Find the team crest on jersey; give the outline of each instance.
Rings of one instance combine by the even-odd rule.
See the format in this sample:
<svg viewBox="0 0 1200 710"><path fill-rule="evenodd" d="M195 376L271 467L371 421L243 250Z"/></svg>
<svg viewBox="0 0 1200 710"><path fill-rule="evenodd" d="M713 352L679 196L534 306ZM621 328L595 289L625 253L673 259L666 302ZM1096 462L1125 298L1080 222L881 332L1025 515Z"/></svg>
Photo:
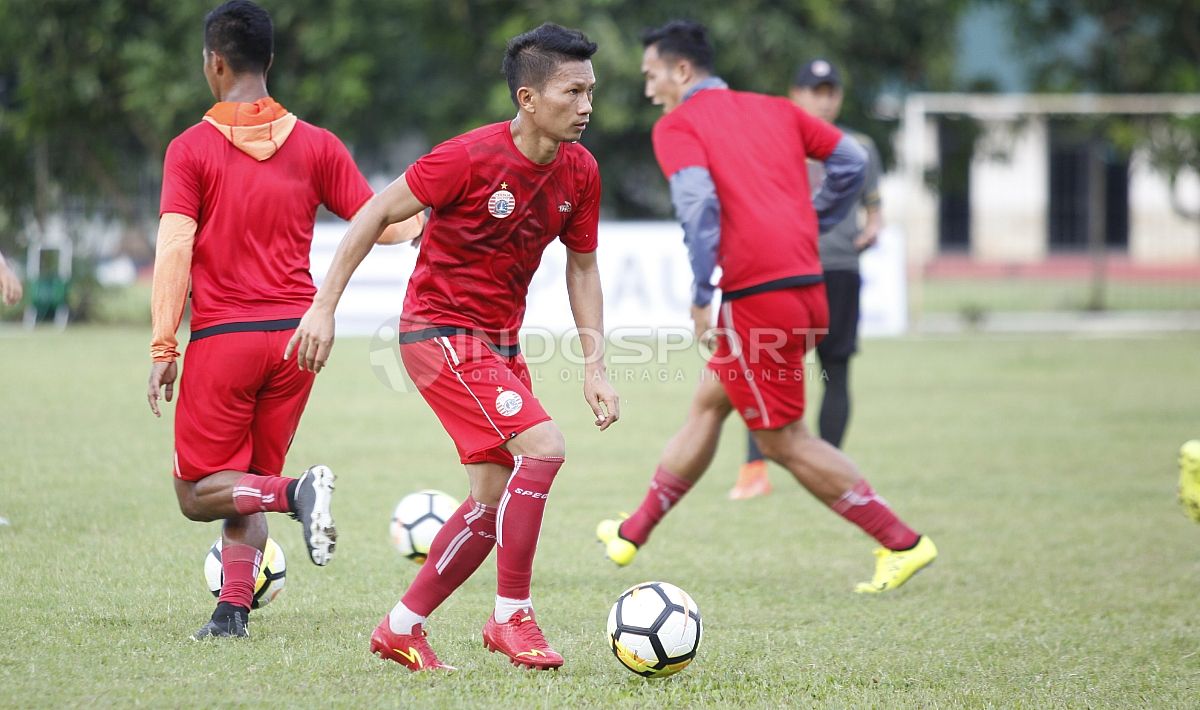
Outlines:
<svg viewBox="0 0 1200 710"><path fill-rule="evenodd" d="M496 410L501 416L510 417L515 415L520 412L523 407L523 399L520 394L514 391L500 389L499 393L495 401L495 406Z"/></svg>
<svg viewBox="0 0 1200 710"><path fill-rule="evenodd" d="M495 191L490 197L488 201L488 211L494 217L503 219L511 215L515 209L515 198L513 194L507 190L508 186L506 182L502 182L499 190Z"/></svg>

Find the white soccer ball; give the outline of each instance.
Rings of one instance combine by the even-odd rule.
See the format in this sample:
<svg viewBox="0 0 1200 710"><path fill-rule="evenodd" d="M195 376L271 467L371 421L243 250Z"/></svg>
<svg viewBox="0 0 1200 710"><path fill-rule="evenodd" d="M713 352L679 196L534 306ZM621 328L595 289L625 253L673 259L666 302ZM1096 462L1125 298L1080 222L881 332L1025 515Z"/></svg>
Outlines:
<svg viewBox="0 0 1200 710"><path fill-rule="evenodd" d="M701 616L697 606L690 596L680 588L665 582L643 582L624 591L612 607L608 617L607 630L612 650L619 661L632 672L648 678L660 678L672 675L687 666L695 657L702 635Z"/></svg>
<svg viewBox="0 0 1200 710"><path fill-rule="evenodd" d="M423 563L427 557L433 540L443 525L457 509L460 504L455 498L441 491L429 489L406 495L396 506L390 523L390 534L393 545L403 556L419 564Z"/></svg>
<svg viewBox="0 0 1200 710"><path fill-rule="evenodd" d="M286 562L283 551L273 539L268 538L263 555L259 573L255 585L251 608L257 609L265 606L274 600L285 586ZM205 560L204 571L208 587L214 597L219 597L224 582L221 557L222 539L218 538L210 548Z"/></svg>

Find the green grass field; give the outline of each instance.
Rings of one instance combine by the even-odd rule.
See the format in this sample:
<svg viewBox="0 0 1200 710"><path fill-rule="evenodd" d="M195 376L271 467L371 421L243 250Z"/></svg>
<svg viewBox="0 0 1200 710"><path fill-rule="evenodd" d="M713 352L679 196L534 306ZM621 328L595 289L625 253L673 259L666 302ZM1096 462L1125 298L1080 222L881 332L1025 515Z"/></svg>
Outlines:
<svg viewBox="0 0 1200 710"><path fill-rule="evenodd" d="M289 460L293 471L322 460L338 471L339 556L324 570L307 563L295 522L274 515L273 534L289 556L287 587L271 607L254 613L249 641L194 643L187 638L212 610L201 561L219 526L188 522L176 510L170 477L171 423L151 417L144 399L147 332L80 330L0 335L0 511L12 524L0 528L0 706L565 707L1194 707L1200 694L1200 531L1174 503L1177 447L1200 434L1199 336L1131 339L983 338L867 341L855 368L855 413L847 448L880 492L915 526L937 539L939 562L892 596L865 599L849 591L870 573L872 543L774 470L775 495L737 504L724 499L743 448L741 426L730 421L716 465L628 569L614 568L591 538L596 520L639 501L661 445L681 420L700 360L680 354L667 366L612 368L623 402L623 420L607 433L595 432L575 382L562 383L559 363L539 367L537 390L566 433L569 458L551 497L535 573L534 596L547 637L568 659L560 673L525 673L483 650L478 635L494 594L494 565L489 561L431 620L431 641L457 674L411 674L367 654L368 635L417 570L391 550L386 532L392 506L407 491L434 486L461 497L466 483L449 441L418 395L392 392L371 371L368 340L343 340L318 384ZM646 579L667 579L693 594L705 618L705 637L696 662L672 679L650 683L623 670L605 646L607 608L623 588Z"/></svg>
<svg viewBox="0 0 1200 710"><path fill-rule="evenodd" d="M916 307L919 313L1060 312L1089 311L1092 295L1089 280L1074 278L1038 279L1003 278L999 279L980 278L969 280L938 278L921 281ZM1106 284L1103 293L1103 308L1109 311L1165 311L1200 310L1200 291L1192 282L1176 281L1146 282L1114 281Z"/></svg>

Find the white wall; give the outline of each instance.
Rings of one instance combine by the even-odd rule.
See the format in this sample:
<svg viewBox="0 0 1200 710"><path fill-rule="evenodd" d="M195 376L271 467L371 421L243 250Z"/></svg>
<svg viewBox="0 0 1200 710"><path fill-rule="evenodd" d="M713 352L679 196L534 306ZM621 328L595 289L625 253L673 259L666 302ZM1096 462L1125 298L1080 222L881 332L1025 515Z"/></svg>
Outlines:
<svg viewBox="0 0 1200 710"><path fill-rule="evenodd" d="M1047 252L1047 222L1049 193L1048 134L1045 119L1030 116L1024 123L991 120L983 122L985 134L977 144L970 168L971 256L982 261L1029 262L1042 260Z"/></svg>
<svg viewBox="0 0 1200 710"><path fill-rule="evenodd" d="M938 196L925 185L926 173L938 166L936 115L962 115L974 117L985 131L971 165L971 255L976 261L998 263L1031 263L1048 257L1049 157L1047 116L1099 116L1105 113L1154 117L1200 114L1200 94L913 94L906 96L901 127L895 138L898 159L897 172L884 178L883 191L889 219L901 223L908 237L908 259L917 268L938 256ZM1130 218L1129 255L1135 263L1154 265L1200 262L1200 223L1177 215L1171 204L1172 191L1164 175L1151 165L1144 150L1135 151L1131 164L1129 198ZM1175 196L1192 212L1200 213L1200 168L1193 166L1175 186Z"/></svg>
<svg viewBox="0 0 1200 710"><path fill-rule="evenodd" d="M1146 151L1137 149L1131 158L1129 191L1130 219L1129 249L1132 257L1139 262L1167 264L1179 262L1200 260L1200 222L1187 219L1176 212L1172 205L1171 187L1165 173L1155 170ZM1184 209L1194 214L1200 213L1200 176L1195 169L1184 171L1175 185L1176 198Z"/></svg>
<svg viewBox="0 0 1200 710"><path fill-rule="evenodd" d="M599 266L605 294L605 326L610 333L616 329L649 334L662 327L689 328L691 274L680 228L675 222L603 222L600 227ZM397 324L407 283L418 251L407 245L376 247L355 273L339 305L337 319L338 335L366 335ZM886 229L878 245L863 256L862 334L867 335L898 335L906 330L905 243L898 229ZM562 333L574 327L564 281L565 249L557 240L547 250L531 284L525 325ZM335 222L317 224L311 260L314 279L320 284L347 225Z"/></svg>

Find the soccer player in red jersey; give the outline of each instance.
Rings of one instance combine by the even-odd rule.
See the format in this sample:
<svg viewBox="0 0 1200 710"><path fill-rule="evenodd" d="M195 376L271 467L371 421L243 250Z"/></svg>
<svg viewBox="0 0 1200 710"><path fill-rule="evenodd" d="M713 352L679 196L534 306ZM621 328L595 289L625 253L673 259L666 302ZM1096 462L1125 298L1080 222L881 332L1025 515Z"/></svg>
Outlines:
<svg viewBox="0 0 1200 710"><path fill-rule="evenodd" d="M497 549L497 593L495 607L482 630L486 648L504 653L515 664L541 669L561 667L564 659L548 645L534 617L530 585L533 558L550 487L565 458L564 438L532 392L529 372L517 342L529 285L546 246L557 236L567 247L566 284L585 359L584 395L603 431L619 418L619 403L604 369L601 286L595 256L601 181L595 159L578 142L590 119L595 81L590 59L597 47L580 32L548 23L508 41L503 66L517 114L515 119L484 126L438 145L365 206L340 245L322 287L289 344L303 369L317 372L325 365L332 345L336 304L349 278L383 228L429 207L433 208L408 288L400 325L400 352L407 371L453 440L469 477L470 495L434 539L429 556L402 599L372 632L371 651L415 671L444 667L425 640L425 619Z"/></svg>
<svg viewBox="0 0 1200 710"><path fill-rule="evenodd" d="M804 357L828 328L828 313L818 252L818 232L843 220L861 187L866 164L864 150L834 127L807 114L786 99L730 90L713 72L713 52L702 24L676 20L644 35L643 69L646 96L665 111L652 132L656 157L669 182L674 208L683 226L695 278L692 314L698 337L710 330L713 266L722 266L722 298L714 349L683 428L667 443L642 505L626 521L604 520L596 530L609 558L620 565L629 564L659 522L704 473L712 461L723 421L736 408L765 454L789 470L810 493L879 542L874 578L855 587L861 594L894 590L937 556L933 542L905 525L862 477L854 463L831 445L810 434L804 426ZM806 164L808 157L824 162L826 178L819 192L811 199Z"/></svg>
<svg viewBox="0 0 1200 710"><path fill-rule="evenodd" d="M875 243L883 226L878 182L881 164L877 149L869 136L841 127L868 153L868 166L862 189L845 219L831 228L820 230L819 249L829 313L828 333L816 346L824 382L824 391L818 418L818 432L821 438L840 449L850 418L849 363L857 352L861 279L859 272L859 255ZM790 93L792 101L813 116L832 123L837 119L842 104L843 92L840 71L825 59L814 59L802 65L795 75ZM771 490L765 459L750 435L747 458L728 497L738 500L769 494ZM821 162L809 161L811 185L820 185L823 177ZM866 216L860 224L860 211Z"/></svg>
<svg viewBox="0 0 1200 710"><path fill-rule="evenodd" d="M324 566L333 555L337 535L330 508L335 476L326 466L313 466L297 479L279 475L313 383L313 376L282 362L286 342L311 302L315 290L309 271L309 255L317 206L322 205L349 220L374 194L344 147L333 134L298 119L268 95L265 78L273 58L273 29L269 13L248 0L231 0L206 15L203 71L217 103L194 125L171 142L166 153L152 297L153 340L147 397L152 412L159 417L160 389L171 402L178 371L176 333L190 289L192 302L191 333L175 419L174 487L182 514L194 521L224 520L222 539L223 586L212 618L193 637L246 636L252 597L268 533L264 512L290 513L301 525L311 561ZM419 235L419 218L395 228L386 240L402 241Z"/></svg>

